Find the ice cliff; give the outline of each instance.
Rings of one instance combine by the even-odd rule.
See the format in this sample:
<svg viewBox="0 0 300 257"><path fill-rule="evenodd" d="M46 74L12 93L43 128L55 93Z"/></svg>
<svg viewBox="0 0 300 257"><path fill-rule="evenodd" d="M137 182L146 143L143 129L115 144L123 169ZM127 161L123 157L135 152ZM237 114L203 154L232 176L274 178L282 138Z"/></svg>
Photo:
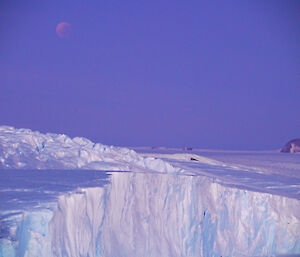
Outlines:
<svg viewBox="0 0 300 257"><path fill-rule="evenodd" d="M59 207L55 212L50 224L50 229L55 237L52 241L53 249L57 256L63 256L63 251L69 251L69 256L161 256L242 256L269 255L277 253L300 252L300 223L299 203L295 200L270 195L225 188L202 177L195 178L183 176L140 174L129 174L119 173L112 176L112 183L103 190L93 189L85 190L79 195L74 194L60 199ZM84 226L75 226L69 220L76 221ZM87 242L80 247L82 241Z"/></svg>
<svg viewBox="0 0 300 257"><path fill-rule="evenodd" d="M162 256L166 257L183 256L274 256L278 254L300 253L300 247L299 200L225 187L211 181L207 178L201 177L139 173L111 173L111 183L103 187L79 189L75 192L60 196L57 206L53 211L48 210L33 213L27 212L15 230L17 235L17 241L12 242L7 239L1 241L0 252L4 256L56 256L63 257L98 256L121 257L147 256L151 257Z"/></svg>

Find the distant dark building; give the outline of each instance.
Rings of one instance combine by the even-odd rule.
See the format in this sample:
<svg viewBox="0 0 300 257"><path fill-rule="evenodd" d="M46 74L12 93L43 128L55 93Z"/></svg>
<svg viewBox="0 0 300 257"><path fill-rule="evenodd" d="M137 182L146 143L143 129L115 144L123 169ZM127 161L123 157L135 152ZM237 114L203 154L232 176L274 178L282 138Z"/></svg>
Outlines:
<svg viewBox="0 0 300 257"><path fill-rule="evenodd" d="M186 151L187 150L191 151L193 148L191 147L185 147L182 149Z"/></svg>
<svg viewBox="0 0 300 257"><path fill-rule="evenodd" d="M289 141L281 150L281 152L286 153L300 153L300 139L296 139Z"/></svg>

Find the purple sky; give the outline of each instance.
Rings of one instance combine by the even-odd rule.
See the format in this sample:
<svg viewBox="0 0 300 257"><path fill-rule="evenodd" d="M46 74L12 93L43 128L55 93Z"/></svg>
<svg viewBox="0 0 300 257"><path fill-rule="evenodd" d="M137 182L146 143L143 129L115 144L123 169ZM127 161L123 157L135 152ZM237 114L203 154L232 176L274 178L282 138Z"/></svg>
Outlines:
<svg viewBox="0 0 300 257"><path fill-rule="evenodd" d="M179 147L185 146L221 149L277 149L292 138L300 137L300 16L300 1L260 1L173 1L169 0L135 1L64 1L60 0L44 1L23 1L5 0L0 2L0 124L28 128L45 132L63 133L73 136L83 136L97 142L126 146L140 146L145 145ZM68 38L63 39L56 36L56 25L64 20L72 25L72 32Z"/></svg>

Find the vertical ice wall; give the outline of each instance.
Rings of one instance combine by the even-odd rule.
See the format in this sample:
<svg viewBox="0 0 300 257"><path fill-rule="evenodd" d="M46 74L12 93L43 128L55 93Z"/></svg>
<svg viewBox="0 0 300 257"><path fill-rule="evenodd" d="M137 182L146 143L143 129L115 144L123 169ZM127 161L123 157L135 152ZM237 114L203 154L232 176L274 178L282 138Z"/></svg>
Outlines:
<svg viewBox="0 0 300 257"><path fill-rule="evenodd" d="M79 190L76 194L60 197L58 208L55 210L54 215L49 227L52 240L52 248L51 250L54 256L70 256L74 257L85 256L100 256L101 246L100 237L103 232L101 228L103 224L106 213L106 191L102 188L91 188Z"/></svg>
<svg viewBox="0 0 300 257"><path fill-rule="evenodd" d="M103 187L80 189L75 192L61 196L57 206L53 211L47 210L23 215L16 231L12 231L12 237L0 240L0 256L26 256L30 257L47 256L71 257L88 256L119 257L132 256L206 256L270 256L277 254L300 253L300 205L298 200L267 194L224 187L211 181L205 177L196 177L179 175L131 173L111 173L111 183Z"/></svg>
<svg viewBox="0 0 300 257"><path fill-rule="evenodd" d="M93 188L85 189L80 193L61 197L58 207L55 211L50 226L52 245L52 250L55 256L108 256L112 257L127 256L253 256L269 256L280 253L300 253L300 206L299 201L283 197L231 188L227 188L215 183L204 177L193 177L173 175L121 173L112 173L112 184L102 189Z"/></svg>

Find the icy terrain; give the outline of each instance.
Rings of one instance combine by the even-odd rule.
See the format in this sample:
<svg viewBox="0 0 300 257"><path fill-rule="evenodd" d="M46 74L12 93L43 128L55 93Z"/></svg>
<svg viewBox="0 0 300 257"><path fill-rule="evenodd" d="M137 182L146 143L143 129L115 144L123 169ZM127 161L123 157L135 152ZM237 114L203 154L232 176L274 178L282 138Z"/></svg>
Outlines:
<svg viewBox="0 0 300 257"><path fill-rule="evenodd" d="M273 194L295 198L300 200L300 160L299 156L291 155L287 155L277 152L236 152L232 153L228 152L217 152L211 151L207 152L201 151L200 153L196 150L188 153L168 150L159 152L159 153L149 150L144 153L139 153L143 156L159 158L169 163L174 167L180 168L184 174L197 175L201 175L212 178L215 182L232 187Z"/></svg>
<svg viewBox="0 0 300 257"><path fill-rule="evenodd" d="M9 168L20 169L74 169L107 170L112 170L141 171L145 169L160 172L178 172L179 169L173 167L169 164L158 159L150 158L141 158L135 151L124 148L103 145L99 143L94 143L87 139L81 137L71 138L62 134L43 134L38 132L34 132L29 129L16 129L12 127L4 126L0 127L0 168L5 169Z"/></svg>
<svg viewBox="0 0 300 257"><path fill-rule="evenodd" d="M42 134L28 130L19 130L9 127L2 127L0 131L0 154L2 169L0 173L0 256L117 256L267 256L300 254L300 188L299 155L291 157L282 157L287 155L274 152L268 153L247 153L239 152L227 153L192 151L160 151L149 149L139 150L140 154L125 148L110 147L92 143L86 139L80 138L71 139L62 135Z"/></svg>

